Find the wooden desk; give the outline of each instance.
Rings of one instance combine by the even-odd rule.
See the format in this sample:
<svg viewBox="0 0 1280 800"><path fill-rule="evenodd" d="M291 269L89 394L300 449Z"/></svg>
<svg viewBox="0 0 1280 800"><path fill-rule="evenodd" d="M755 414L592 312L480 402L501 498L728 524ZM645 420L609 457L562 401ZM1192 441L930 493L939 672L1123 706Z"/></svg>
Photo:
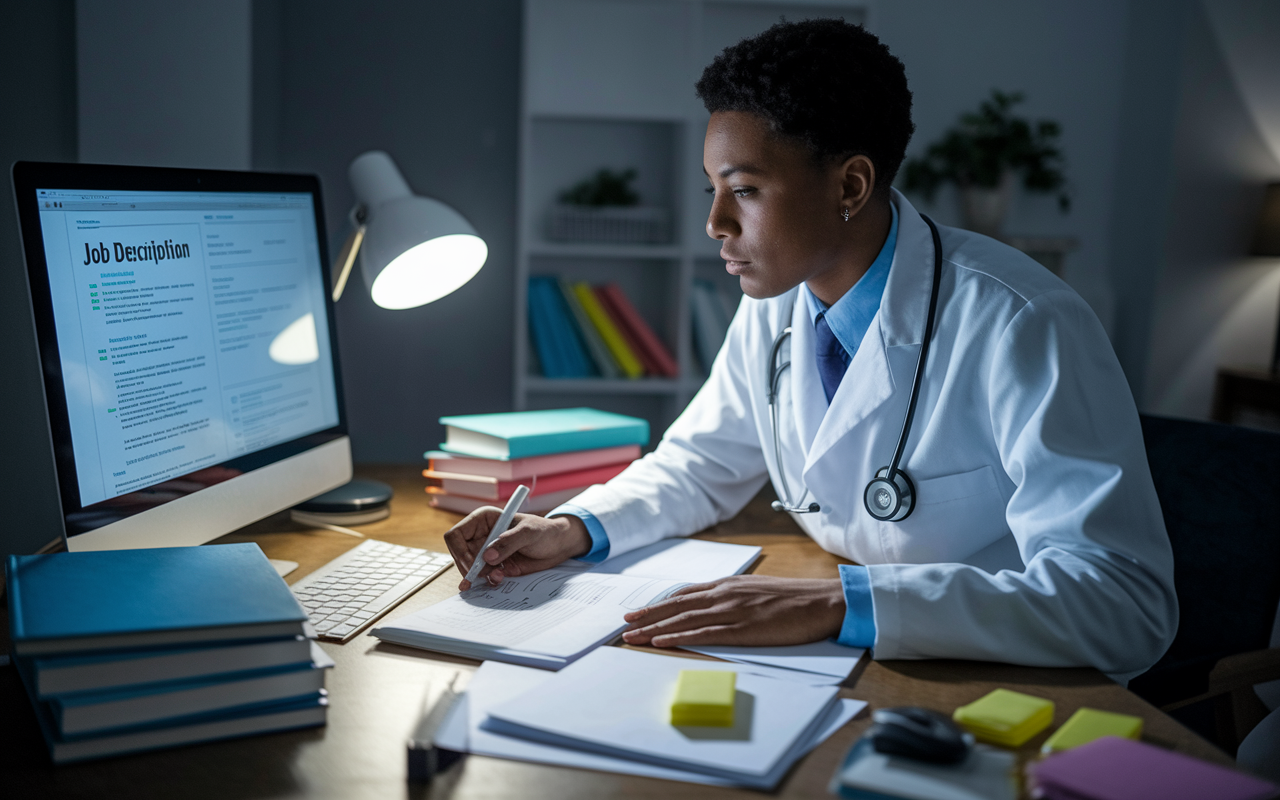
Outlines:
<svg viewBox="0 0 1280 800"><path fill-rule="evenodd" d="M323 644L338 664L327 678L331 701L327 727L209 744L55 768L50 764L30 706L12 667L1 669L0 787L5 798L119 797L246 798L308 797L361 798L584 798L615 797L709 798L760 797L759 793L530 764L473 756L462 760L426 790L405 784L405 739L413 724L427 683L474 670L478 663L385 644L364 635L345 645ZM975 662L940 661L869 662L841 693L870 702L872 708L910 704L949 710L1001 686L1050 698L1056 702L1055 727L1082 705L1143 716L1148 740L1219 763L1233 763L1224 753L1093 669L1041 669ZM773 513L759 497L735 519L701 534L704 538L764 546L757 573L785 576L830 577L841 560L820 550L786 515ZM362 528L371 538L443 550L442 535L459 517L429 508L416 469L400 466L358 469L360 475L390 482L396 489L391 518ZM268 555L301 563L288 580L294 581L359 543L352 537L329 531L306 531L278 515L218 541L257 541ZM870 724L866 711L800 762L779 788L780 797L825 797L828 780L852 743ZM455 592L459 576L451 570L406 601L393 615L420 609ZM1032 755L1048 733L1033 739L1024 750Z"/></svg>

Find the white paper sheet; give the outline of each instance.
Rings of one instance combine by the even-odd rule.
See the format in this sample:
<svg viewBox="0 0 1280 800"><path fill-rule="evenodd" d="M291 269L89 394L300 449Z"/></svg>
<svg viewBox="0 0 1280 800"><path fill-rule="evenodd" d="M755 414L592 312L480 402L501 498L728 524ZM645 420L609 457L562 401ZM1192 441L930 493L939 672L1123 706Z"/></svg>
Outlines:
<svg viewBox="0 0 1280 800"><path fill-rule="evenodd" d="M533 762L720 786L743 785L738 781L544 744L493 732L482 727L492 709L500 707L522 694L536 689L554 675L546 671L489 661L484 663L473 677L466 694L455 709L460 712L447 720L437 741L447 747L477 754ZM780 772L780 776L800 757L809 752L859 713L867 705L863 701L844 699L834 707L815 734L804 741ZM759 788L769 788L757 782Z"/></svg>
<svg viewBox="0 0 1280 800"><path fill-rule="evenodd" d="M497 587L481 586L375 628L372 635L389 641L468 656L528 663L554 669L618 635L626 626L623 615L660 600L690 582L710 580L743 571L757 558L761 548L693 540L668 540L586 569L574 565L507 579ZM664 571L676 574L674 578L663 576Z"/></svg>
<svg viewBox="0 0 1280 800"><path fill-rule="evenodd" d="M591 572L599 574L618 574L639 577L661 578L695 583L706 582L745 572L760 555L763 548L693 539L667 539L612 558L590 567Z"/></svg>
<svg viewBox="0 0 1280 800"><path fill-rule="evenodd" d="M862 648L847 647L830 640L793 646L765 647L711 646L692 646L684 649L734 662L755 664L833 677L842 680L848 676L866 651Z"/></svg>
<svg viewBox="0 0 1280 800"><path fill-rule="evenodd" d="M716 668L738 672L734 726L725 729L676 727L669 723L669 705L681 669L703 669L707 666L684 659L607 647L596 650L549 678L537 691L527 692L490 711L490 729L544 742L715 775L731 780L759 780L771 773L791 750L814 734L836 701L837 688L789 683L760 676L734 664L718 664Z"/></svg>

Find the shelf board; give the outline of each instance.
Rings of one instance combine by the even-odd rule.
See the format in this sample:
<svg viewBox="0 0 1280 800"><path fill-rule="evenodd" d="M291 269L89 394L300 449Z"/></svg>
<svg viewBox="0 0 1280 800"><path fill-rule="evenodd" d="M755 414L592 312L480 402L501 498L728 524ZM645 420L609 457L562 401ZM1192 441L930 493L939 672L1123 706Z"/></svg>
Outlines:
<svg viewBox="0 0 1280 800"><path fill-rule="evenodd" d="M694 390L701 385L703 379L643 378L633 380L625 379L584 378L578 379L555 379L538 376L527 376L525 380L525 388L528 393L615 394L651 394L660 395L675 394L683 390Z"/></svg>
<svg viewBox="0 0 1280 800"><path fill-rule="evenodd" d="M529 245L528 252L530 256L620 258L661 259L677 259L681 257L681 248L677 245L586 243L566 243L541 241Z"/></svg>

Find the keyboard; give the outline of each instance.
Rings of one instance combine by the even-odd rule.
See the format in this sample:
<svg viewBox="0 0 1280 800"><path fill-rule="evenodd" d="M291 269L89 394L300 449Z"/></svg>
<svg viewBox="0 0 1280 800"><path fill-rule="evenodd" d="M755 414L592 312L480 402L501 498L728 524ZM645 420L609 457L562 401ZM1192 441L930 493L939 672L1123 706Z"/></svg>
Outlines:
<svg viewBox="0 0 1280 800"><path fill-rule="evenodd" d="M344 642L358 634L406 597L432 580L454 562L448 554L371 540L366 541L293 584L291 589L307 613L321 640Z"/></svg>

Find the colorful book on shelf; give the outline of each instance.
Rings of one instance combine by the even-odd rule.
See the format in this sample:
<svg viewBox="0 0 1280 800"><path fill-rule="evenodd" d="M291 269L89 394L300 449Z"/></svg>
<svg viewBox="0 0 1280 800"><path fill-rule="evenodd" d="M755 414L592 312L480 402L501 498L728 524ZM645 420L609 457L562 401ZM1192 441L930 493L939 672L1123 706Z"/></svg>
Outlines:
<svg viewBox="0 0 1280 800"><path fill-rule="evenodd" d="M649 438L649 427L646 421L638 418L586 408L450 416L441 417L439 422L446 427L446 441L440 449L456 454L496 459L512 459L623 445L646 445Z"/></svg>
<svg viewBox="0 0 1280 800"><path fill-rule="evenodd" d="M505 481L494 478L429 470L424 470L423 475L429 479L428 493L442 492L447 494L505 503L521 483L530 486L530 497L606 482L622 472L630 463L626 462L520 480Z"/></svg>
<svg viewBox="0 0 1280 800"><path fill-rule="evenodd" d="M657 376L661 374L660 365L652 359L617 311L613 308L612 301L602 293L602 287L596 286L592 290L601 306L643 368L645 375Z"/></svg>
<svg viewBox="0 0 1280 800"><path fill-rule="evenodd" d="M695 351L705 372L709 373L713 362L724 342L729 325L722 302L717 295L715 287L709 281L695 280L692 287L692 315Z"/></svg>
<svg viewBox="0 0 1280 800"><path fill-rule="evenodd" d="M511 481L586 469L593 467L632 461L640 457L640 446L632 444L613 447L585 450L541 456L504 460L464 456L441 451L429 451L423 455L429 462L429 469L438 471L490 477L502 480Z"/></svg>
<svg viewBox="0 0 1280 800"><path fill-rule="evenodd" d="M585 311L571 285L566 279L560 278L557 283L563 299L587 348L600 376L604 378L619 378L622 373L619 365Z"/></svg>
<svg viewBox="0 0 1280 800"><path fill-rule="evenodd" d="M588 486L582 486L528 498L520 509L521 513L542 515L571 500L585 490ZM429 503L432 507L465 515L485 506L494 506L495 504L489 501L463 496L437 493L429 495Z"/></svg>
<svg viewBox="0 0 1280 800"><path fill-rule="evenodd" d="M625 376L632 379L641 377L645 372L641 363L596 297L590 286L585 282L578 282L572 287L584 310L613 355Z"/></svg>
<svg viewBox="0 0 1280 800"><path fill-rule="evenodd" d="M529 282L531 324L535 338L535 346L546 377L559 378L576 378L591 377L594 373L593 365L588 356L555 279L543 276L532 276Z"/></svg>
<svg viewBox="0 0 1280 800"><path fill-rule="evenodd" d="M651 374L674 378L678 375L678 368L675 360L656 334L630 302L618 284L611 283L594 289L598 298L613 318L621 323L619 326L628 337L637 351L646 360L646 367Z"/></svg>
<svg viewBox="0 0 1280 800"><path fill-rule="evenodd" d="M305 634L307 615L256 544L244 543L212 546L59 553L9 557L7 565L10 629L13 650L18 657L150 648L192 643L288 637Z"/></svg>
<svg viewBox="0 0 1280 800"><path fill-rule="evenodd" d="M531 276L528 283L528 309L530 333L541 373L548 378L567 377L568 367L560 351L554 327L554 309L548 306L538 279Z"/></svg>

